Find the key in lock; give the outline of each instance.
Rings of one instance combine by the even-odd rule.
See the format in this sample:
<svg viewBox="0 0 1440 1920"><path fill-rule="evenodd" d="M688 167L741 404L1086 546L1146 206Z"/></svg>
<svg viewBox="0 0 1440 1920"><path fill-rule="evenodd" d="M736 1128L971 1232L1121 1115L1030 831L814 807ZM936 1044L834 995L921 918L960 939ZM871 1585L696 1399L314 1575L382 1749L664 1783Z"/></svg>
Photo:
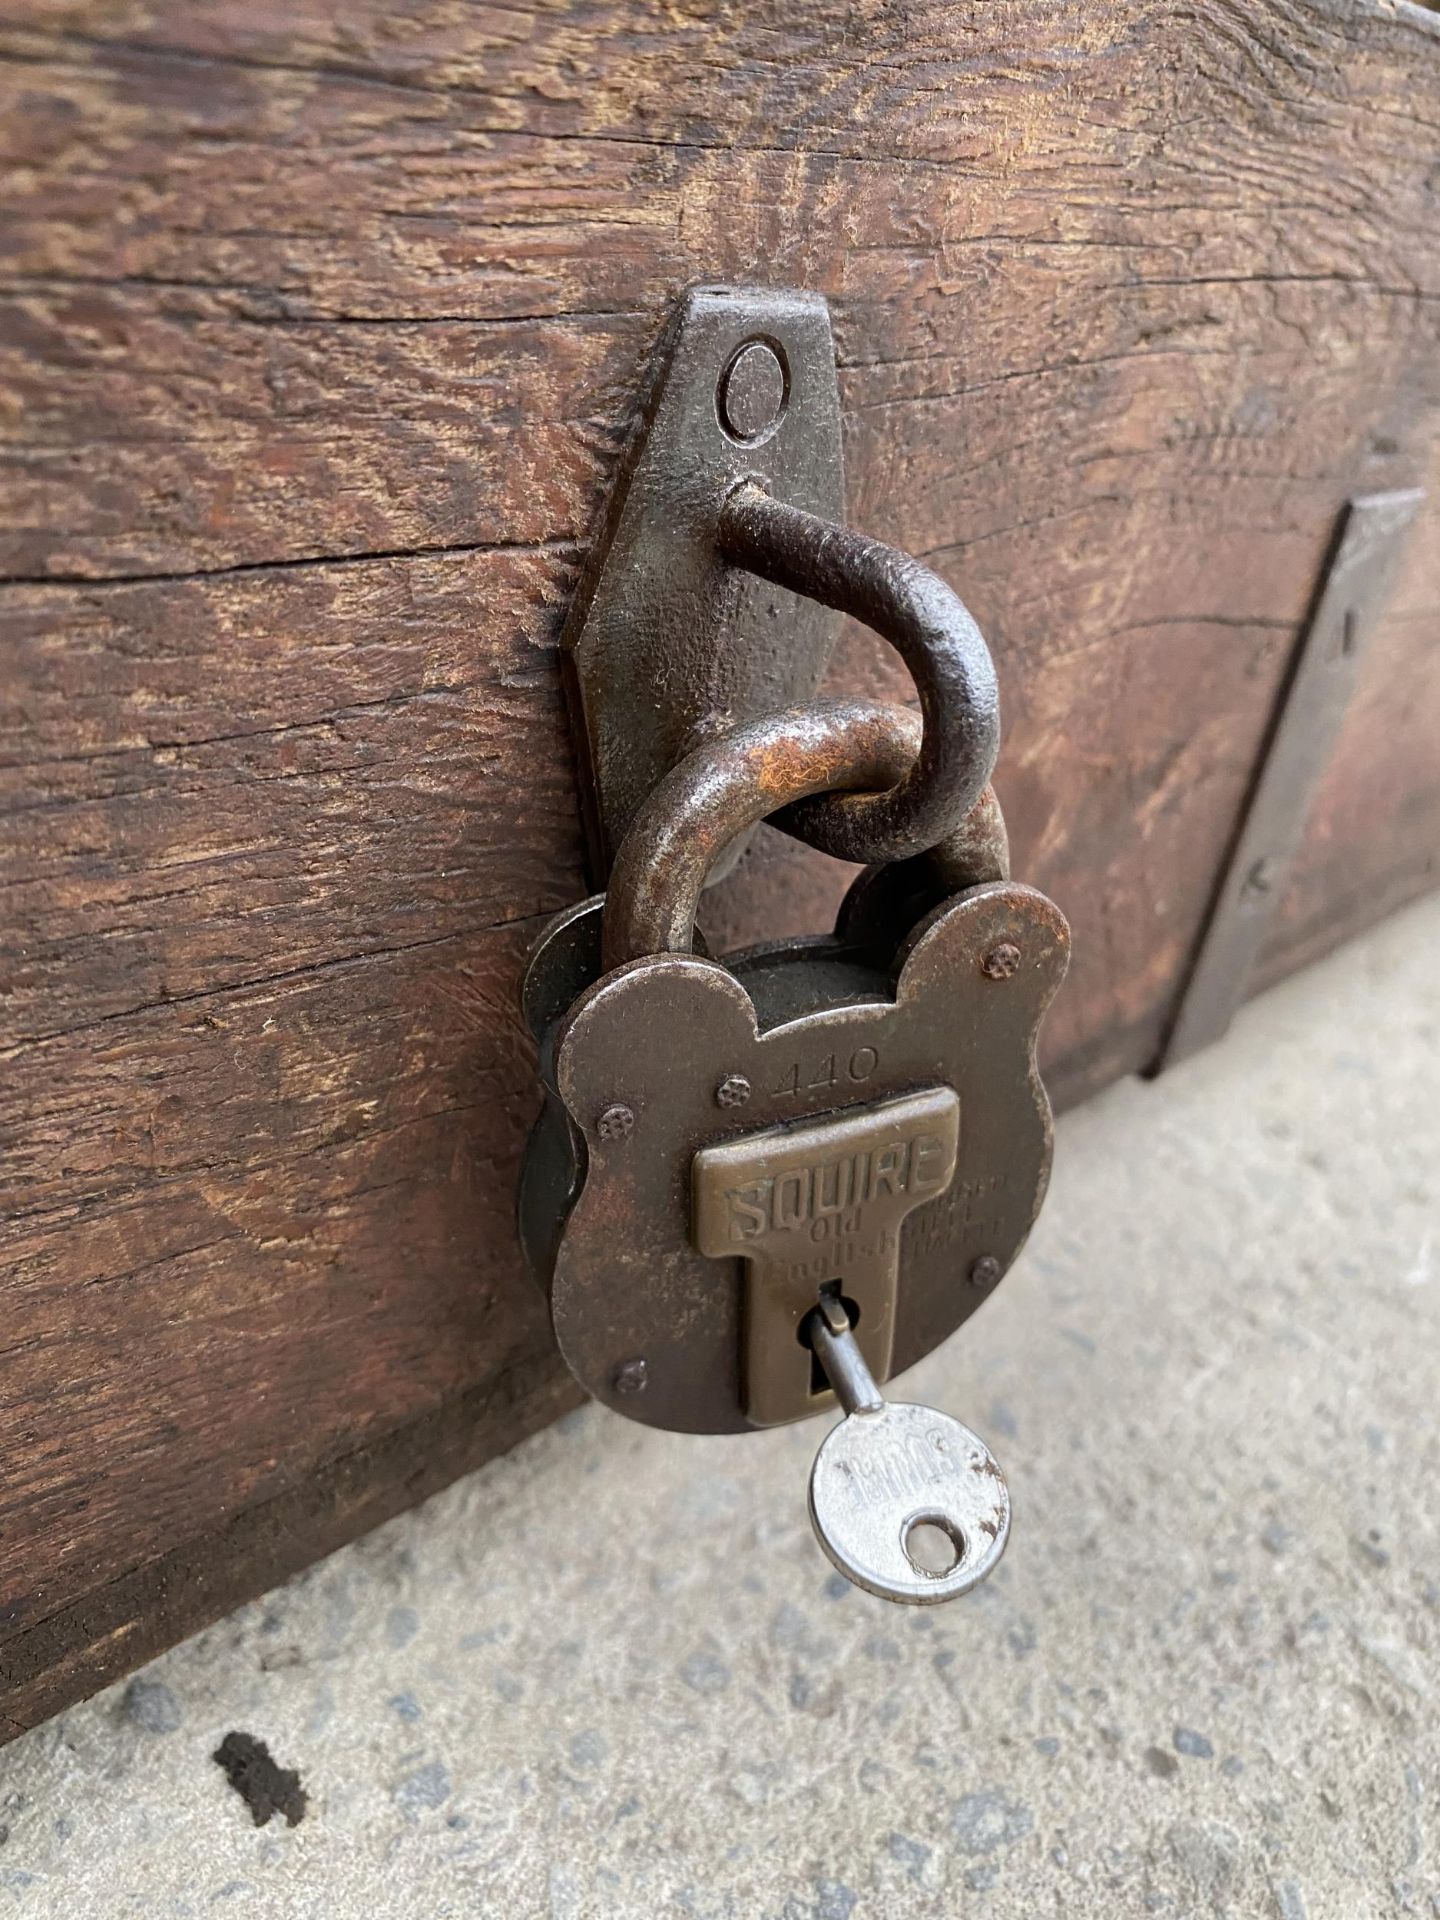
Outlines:
<svg viewBox="0 0 1440 1920"><path fill-rule="evenodd" d="M825 1439L812 1469L808 1511L826 1555L848 1578L881 1598L926 1605L958 1597L982 1580L999 1560L1008 1538L1010 1506L1004 1475L984 1442L958 1421L929 1406L885 1401L874 1380L889 1375L901 1224L914 1210L938 1199L951 1184L957 1158L959 1101L952 1088L937 1088L816 1124L703 1149L694 1160L695 1238L703 1253L743 1258L750 1273L745 1312L746 1404L752 1421L788 1420L817 1407L832 1388L847 1416Z"/></svg>
<svg viewBox="0 0 1440 1920"><path fill-rule="evenodd" d="M879 1391L856 1341L845 1302L830 1291L807 1319L805 1332L844 1409L845 1418L830 1432L814 1459L809 1490L809 1511L816 1535L832 1563L853 1582L879 1597L912 1604L935 1604L965 1594L991 1572L1005 1550L1010 1526L1010 1500L1003 1472L985 1443L960 1421L928 1405L887 1401Z"/></svg>
<svg viewBox="0 0 1440 1920"><path fill-rule="evenodd" d="M711 849L777 804L775 780L757 781L744 729L677 768L642 812L617 862L609 896L561 918L534 958L525 993L550 1097L530 1154L521 1206L523 1238L548 1289L557 1342L580 1382L614 1409L651 1424L695 1432L748 1430L825 1408L839 1350L882 1381L924 1356L981 1302L1017 1253L1043 1196L1050 1156L1050 1111L1033 1064L1036 1028L1065 968L1065 921L1044 897L1004 879L1003 834L969 829L925 859L872 870L853 886L831 937L753 950L727 966L691 951L694 909ZM905 1479L893 1460L865 1472L860 1445L915 1465L914 1414L874 1418L859 1401L836 1432L850 1437L818 1462L811 1512L827 1552L859 1584L903 1600L947 1598L994 1563L983 1515L949 1513L966 1553L923 1581L901 1539L908 1574L850 1544L834 1486L871 1487L861 1506L877 1512L880 1491ZM792 726L809 742L823 728L840 744L817 772L795 754L792 782L882 785L913 751L914 725L892 711L852 705L808 710ZM977 1458L993 1489L998 1468L955 1422L948 1458ZM822 1302L844 1306L847 1326L826 1347L812 1319ZM926 1483L901 1519L944 1506L952 1492ZM763 726L767 750L793 723L786 716Z"/></svg>
<svg viewBox="0 0 1440 1920"><path fill-rule="evenodd" d="M742 1259L748 1271L742 1317L744 1351L743 1392L747 1418L756 1425L777 1424L817 1411L826 1383L814 1377L810 1347L800 1336L819 1296L829 1291L843 1297L866 1364L882 1380L891 1372L901 1229L908 1215L947 1192L956 1169L960 1102L952 1087L939 1087L801 1126L746 1137L700 1149L692 1162L693 1230L696 1245L708 1257ZM867 1042L865 1064L876 1049Z"/></svg>

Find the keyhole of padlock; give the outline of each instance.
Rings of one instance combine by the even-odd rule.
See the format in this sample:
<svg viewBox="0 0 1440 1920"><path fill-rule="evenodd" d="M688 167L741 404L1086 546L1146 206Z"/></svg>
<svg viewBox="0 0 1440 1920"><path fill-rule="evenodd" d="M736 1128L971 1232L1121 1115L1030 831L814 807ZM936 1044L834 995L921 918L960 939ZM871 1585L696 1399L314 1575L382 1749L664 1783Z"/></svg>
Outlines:
<svg viewBox="0 0 1440 1920"><path fill-rule="evenodd" d="M821 1363L810 1335L808 1316L796 1329L796 1340L811 1356L810 1392L812 1397L827 1395L831 1390L831 1384ZM845 1314L852 1332L859 1327L863 1310L854 1299L844 1294L841 1281L837 1279L822 1284L818 1290L819 1302L837 1301Z"/></svg>

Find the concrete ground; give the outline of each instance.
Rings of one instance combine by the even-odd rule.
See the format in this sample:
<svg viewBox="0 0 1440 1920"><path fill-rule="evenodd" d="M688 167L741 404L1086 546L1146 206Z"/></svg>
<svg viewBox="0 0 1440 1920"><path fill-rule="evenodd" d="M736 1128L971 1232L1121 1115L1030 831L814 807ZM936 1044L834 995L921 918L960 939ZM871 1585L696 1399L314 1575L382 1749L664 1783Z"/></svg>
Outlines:
<svg viewBox="0 0 1440 1920"><path fill-rule="evenodd" d="M1440 1912L1440 1175L1440 902L1424 905L1246 1011L1226 1044L1153 1085L1127 1083L1062 1124L1052 1200L1021 1265L969 1328L904 1382L979 1427L1008 1468L1017 1512L1009 1555L991 1584L949 1609L891 1609L834 1576L809 1535L804 1492L816 1429L717 1441L654 1435L590 1408L0 1754L0 1910L70 1920L227 1914L377 1920L681 1915L697 1920L1193 1915L1335 1920ZM303 1819L258 1825L211 1755L232 1732L262 1740L307 1797Z"/></svg>

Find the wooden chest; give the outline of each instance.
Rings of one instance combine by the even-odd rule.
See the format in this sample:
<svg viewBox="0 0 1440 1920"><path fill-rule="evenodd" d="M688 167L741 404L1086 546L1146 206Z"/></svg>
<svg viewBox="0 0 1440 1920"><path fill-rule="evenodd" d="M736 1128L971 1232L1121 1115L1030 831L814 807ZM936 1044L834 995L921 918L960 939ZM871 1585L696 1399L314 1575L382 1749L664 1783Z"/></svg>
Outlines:
<svg viewBox="0 0 1440 1920"><path fill-rule="evenodd" d="M516 1165L535 1107L533 1063L514 1000L519 959L545 916L587 890L556 638L630 425L644 356L678 290L700 277L812 288L828 297L837 337L851 521L926 558L974 607L1000 669L1007 737L998 778L1020 873L1060 901L1075 927L1073 972L1046 1029L1047 1074L1061 1104L1155 1062L1178 1002L1347 499L1429 485L1277 902L1257 980L1278 977L1431 883L1440 833L1440 473L1440 16L1400 0L1248 0L1179 11L1125 0L524 6L33 0L0 30L0 312L3 1144L0 1725L14 1733L510 1443L572 1401L511 1225ZM822 925L848 875L771 834L714 894L712 944ZM831 684L905 699L904 671L859 629L846 635Z"/></svg>

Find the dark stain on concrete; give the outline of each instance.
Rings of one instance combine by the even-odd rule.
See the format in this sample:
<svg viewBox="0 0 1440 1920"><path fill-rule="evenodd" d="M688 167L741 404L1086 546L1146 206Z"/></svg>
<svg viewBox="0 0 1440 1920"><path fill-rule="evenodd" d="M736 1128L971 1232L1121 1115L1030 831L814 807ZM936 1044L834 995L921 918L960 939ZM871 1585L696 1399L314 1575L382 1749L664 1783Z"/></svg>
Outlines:
<svg viewBox="0 0 1440 1920"><path fill-rule="evenodd" d="M228 1732L212 1756L249 1809L255 1826L263 1826L277 1813L282 1814L290 1826L297 1826L306 1815L308 1799L297 1772L277 1765L264 1742L246 1732Z"/></svg>

